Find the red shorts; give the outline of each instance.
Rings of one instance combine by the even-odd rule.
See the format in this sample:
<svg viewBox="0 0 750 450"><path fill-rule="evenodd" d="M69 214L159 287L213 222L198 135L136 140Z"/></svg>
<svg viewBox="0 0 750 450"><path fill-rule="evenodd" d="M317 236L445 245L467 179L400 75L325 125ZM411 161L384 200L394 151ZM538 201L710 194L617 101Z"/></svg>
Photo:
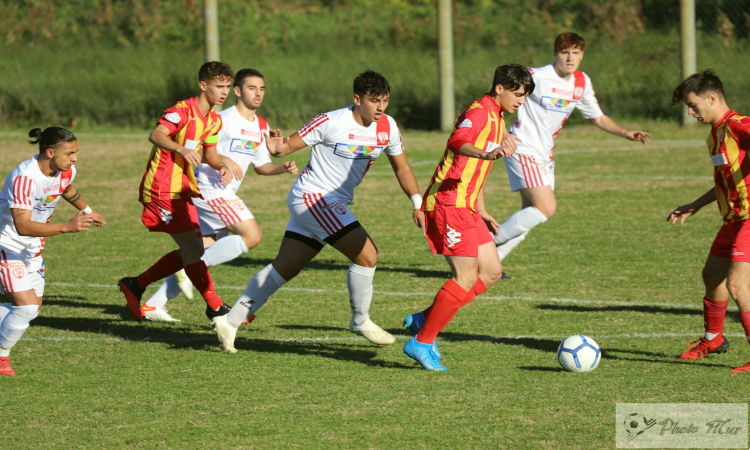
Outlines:
<svg viewBox="0 0 750 450"><path fill-rule="evenodd" d="M473 213L467 208L445 208L425 212L425 224L427 232L427 238L433 253L443 255L477 257L479 246L493 241L491 233L479 213Z"/></svg>
<svg viewBox="0 0 750 450"><path fill-rule="evenodd" d="M720 229L713 243L709 253L714 256L722 258L729 258L733 261L742 262L750 262L750 220L745 220L741 221L736 221L729 224L724 224Z"/></svg>
<svg viewBox="0 0 750 450"><path fill-rule="evenodd" d="M191 231L195 231L200 237L200 225L195 206L190 199L185 200L153 200L152 202L143 204L144 210L141 219L145 226L152 232L163 232L171 234L176 234Z"/></svg>

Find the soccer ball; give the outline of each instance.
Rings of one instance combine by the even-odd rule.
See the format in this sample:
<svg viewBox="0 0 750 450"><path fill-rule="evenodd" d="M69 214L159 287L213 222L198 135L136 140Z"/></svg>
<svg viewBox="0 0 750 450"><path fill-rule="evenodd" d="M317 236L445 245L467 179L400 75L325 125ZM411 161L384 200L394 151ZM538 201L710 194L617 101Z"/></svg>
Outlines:
<svg viewBox="0 0 750 450"><path fill-rule="evenodd" d="M582 335L574 335L567 338L559 345L557 353L558 360L562 367L566 370L574 372L588 372L592 371L598 366L601 354L599 346L592 338Z"/></svg>

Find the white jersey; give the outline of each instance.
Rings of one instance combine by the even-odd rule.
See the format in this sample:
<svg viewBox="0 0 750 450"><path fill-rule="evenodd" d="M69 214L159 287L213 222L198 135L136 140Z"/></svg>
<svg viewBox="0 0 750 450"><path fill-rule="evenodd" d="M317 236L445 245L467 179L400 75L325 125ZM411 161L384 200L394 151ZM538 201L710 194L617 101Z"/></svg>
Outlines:
<svg viewBox="0 0 750 450"><path fill-rule="evenodd" d="M334 111L320 114L298 131L300 138L312 148L309 161L306 166L300 173L292 189L308 193L332 193L349 204L353 203L353 190L361 181L371 166L384 150L387 155L393 156L401 154L403 150L401 135L395 120L384 113L379 120L366 127L358 124L353 118L353 105Z"/></svg>
<svg viewBox="0 0 750 450"><path fill-rule="evenodd" d="M597 102L590 78L583 72L577 71L566 81L555 72L554 63L540 68L529 68L535 83L535 88L532 94L527 97L526 103L519 108L516 122L512 125L510 132L521 140L518 144L517 154L528 154L541 156L542 160L551 159L555 138L574 109L578 108L585 119L593 119L603 114Z"/></svg>
<svg viewBox="0 0 750 450"><path fill-rule="evenodd" d="M267 149L264 135L269 133L270 129L266 120L256 114L254 121L250 122L240 115L235 106L221 112L222 127L218 134L217 153L221 156L228 157L241 166L244 175L251 163L256 168L271 162L270 154ZM234 180L228 185L220 185L221 174L206 164L202 164L195 169L196 180L200 191L204 199L213 199L229 195L234 195L240 187L242 180Z"/></svg>
<svg viewBox="0 0 750 450"><path fill-rule="evenodd" d="M53 212L65 189L72 184L76 171L74 166L63 172L58 171L54 176L50 177L43 174L39 167L38 160L38 154L17 166L7 177L0 193L0 247L10 249L28 257L32 257L40 255L45 245L45 237L38 237L20 236L17 232L10 209L23 209L32 211L31 220L40 223L48 223L51 219Z"/></svg>

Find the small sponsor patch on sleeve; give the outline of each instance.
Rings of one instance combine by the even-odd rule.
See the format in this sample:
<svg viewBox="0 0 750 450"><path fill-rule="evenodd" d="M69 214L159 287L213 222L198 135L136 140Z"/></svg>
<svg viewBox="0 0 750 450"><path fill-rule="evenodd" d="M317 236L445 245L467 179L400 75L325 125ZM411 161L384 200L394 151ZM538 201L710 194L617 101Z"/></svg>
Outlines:
<svg viewBox="0 0 750 450"><path fill-rule="evenodd" d="M472 128L473 125L470 119L466 119L460 123L457 127L457 129L460 128Z"/></svg>
<svg viewBox="0 0 750 450"><path fill-rule="evenodd" d="M168 121L175 124L179 124L181 120L181 116L177 112L173 112L165 115L164 118Z"/></svg>

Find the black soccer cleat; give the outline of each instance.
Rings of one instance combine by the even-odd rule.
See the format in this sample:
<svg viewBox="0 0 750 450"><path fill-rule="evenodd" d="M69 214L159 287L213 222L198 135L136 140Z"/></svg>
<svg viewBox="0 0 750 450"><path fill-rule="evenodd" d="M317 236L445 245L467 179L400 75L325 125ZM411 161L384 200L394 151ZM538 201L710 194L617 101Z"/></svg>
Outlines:
<svg viewBox="0 0 750 450"><path fill-rule="evenodd" d="M500 280L512 280L515 278L510 276L509 276L504 272L503 271Z"/></svg>
<svg viewBox="0 0 750 450"><path fill-rule="evenodd" d="M136 277L126 277L118 281L118 285L120 289L125 295L128 307L135 320L139 321L143 319L143 314L140 303L145 289L138 286Z"/></svg>
<svg viewBox="0 0 750 450"><path fill-rule="evenodd" d="M211 320L216 317L223 316L229 313L231 308L230 306L225 303L216 311L212 310L209 306L207 306L206 311L206 316Z"/></svg>

